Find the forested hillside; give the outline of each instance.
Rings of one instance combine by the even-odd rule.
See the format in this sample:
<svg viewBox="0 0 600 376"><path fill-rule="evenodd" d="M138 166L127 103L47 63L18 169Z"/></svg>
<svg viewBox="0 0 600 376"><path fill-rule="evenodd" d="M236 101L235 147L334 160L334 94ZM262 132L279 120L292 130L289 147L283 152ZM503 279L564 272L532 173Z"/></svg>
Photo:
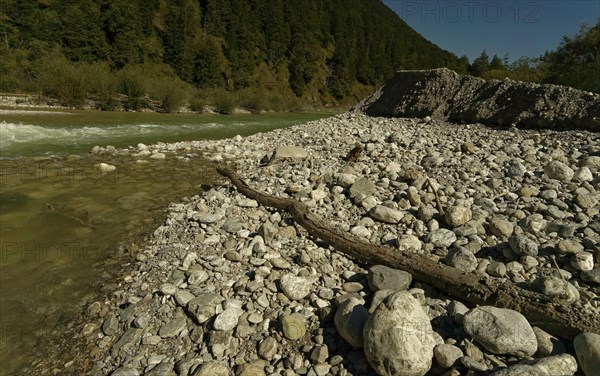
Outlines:
<svg viewBox="0 0 600 376"><path fill-rule="evenodd" d="M485 49L480 56L475 59L469 68L469 73L478 76L488 79L492 78L501 79L508 77L516 80L540 83L547 83L573 87L582 90L600 93L600 18L595 25L582 24L578 33L574 36L564 36L555 50L547 52L542 56L536 58L528 57L522 57L508 65L508 57L501 59L496 55L490 60Z"/></svg>
<svg viewBox="0 0 600 376"><path fill-rule="evenodd" d="M382 83L398 69L422 69L446 66L463 72L469 66L466 58L461 59L427 41L378 0L0 0L0 32L1 36L0 91L42 92L76 105L81 102L81 95L110 100L114 95L141 96L145 94L161 99L160 91L184 92L192 96L214 91L244 93L250 96L319 105L354 101ZM50 82L55 74L63 75L60 82ZM56 85L74 86L67 90Z"/></svg>

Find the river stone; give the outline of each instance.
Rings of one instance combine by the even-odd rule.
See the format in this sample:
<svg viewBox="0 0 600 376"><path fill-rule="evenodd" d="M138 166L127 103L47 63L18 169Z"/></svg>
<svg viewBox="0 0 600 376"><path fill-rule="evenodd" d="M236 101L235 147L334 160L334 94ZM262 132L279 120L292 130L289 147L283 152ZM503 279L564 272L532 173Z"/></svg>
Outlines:
<svg viewBox="0 0 600 376"><path fill-rule="evenodd" d="M485 348L489 351L496 354L509 354L519 356L532 356L537 350L537 340L534 332L530 325L524 316L517 311L489 306L480 306L468 312L464 317L464 328L466 332Z"/></svg>
<svg viewBox="0 0 600 376"><path fill-rule="evenodd" d="M507 176L512 177L522 177L527 171L526 167L521 163L517 161L518 162L511 163L508 167L506 171Z"/></svg>
<svg viewBox="0 0 600 376"><path fill-rule="evenodd" d="M501 369L488 375L489 376L551 376L541 369L532 365L524 364L517 364L509 367Z"/></svg>
<svg viewBox="0 0 600 376"><path fill-rule="evenodd" d="M264 339L259 343L258 348L258 355L262 358L268 361L271 361L278 351L278 341L274 337L270 336Z"/></svg>
<svg viewBox="0 0 600 376"><path fill-rule="evenodd" d="M349 195L355 202L359 202L372 195L376 191L376 186L373 182L368 179L364 178L360 178L355 181L352 185L349 190Z"/></svg>
<svg viewBox="0 0 600 376"><path fill-rule="evenodd" d="M414 235L410 234L405 234L400 236L397 240L397 246L400 251L405 252L419 252L422 248L422 244L419 238Z"/></svg>
<svg viewBox="0 0 600 376"><path fill-rule="evenodd" d="M535 213L528 216L521 221L522 225L522 229L527 232L534 234L536 234L541 231L546 227L547 223L542 214Z"/></svg>
<svg viewBox="0 0 600 376"><path fill-rule="evenodd" d="M507 271L506 265L502 262L497 261L493 261L486 267L486 271L489 275L502 278L503 277L504 277Z"/></svg>
<svg viewBox="0 0 600 376"><path fill-rule="evenodd" d="M406 291L400 291L391 295L379 305L373 314L368 318L364 328L364 352L373 369L381 376L421 376L428 372L432 365L433 349L436 344L430 321L416 298Z"/></svg>
<svg viewBox="0 0 600 376"><path fill-rule="evenodd" d="M226 309L222 312L216 316L214 323L214 329L222 331L229 331L234 329L237 326L239 317L245 312L241 308L235 307L231 307Z"/></svg>
<svg viewBox="0 0 600 376"><path fill-rule="evenodd" d="M452 227L458 227L464 225L472 219L472 213L470 208L463 206L451 206L446 210L445 215L445 219L447 224Z"/></svg>
<svg viewBox="0 0 600 376"><path fill-rule="evenodd" d="M509 221L504 218L500 217L495 217L491 219L489 224L490 230L493 234L501 238L506 238L512 235L514 228L513 224Z"/></svg>
<svg viewBox="0 0 600 376"><path fill-rule="evenodd" d="M337 184L342 187L346 188L351 186L355 183L357 178L356 175L345 173L341 173L337 175L336 180Z"/></svg>
<svg viewBox="0 0 600 376"><path fill-rule="evenodd" d="M229 376L230 372L229 368L224 364L220 362L212 361L208 361L199 366L194 372L191 376Z"/></svg>
<svg viewBox="0 0 600 376"><path fill-rule="evenodd" d="M373 218L379 221L392 224L396 224L400 222L405 214L404 212L381 205L377 205L369 211L369 215Z"/></svg>
<svg viewBox="0 0 600 376"><path fill-rule="evenodd" d="M145 373L144 376L177 376L177 375L174 370L174 365L172 362L168 361L163 361L157 365L148 372Z"/></svg>
<svg viewBox="0 0 600 376"><path fill-rule="evenodd" d="M269 221L266 221L259 227L258 232L257 230L259 236L260 235L267 244L272 244L272 243L276 238L279 232L279 227L275 224Z"/></svg>
<svg viewBox="0 0 600 376"><path fill-rule="evenodd" d="M363 329L369 314L367 310L356 297L350 297L342 302L337 309L334 318L334 323L337 330L341 337L354 347L359 348L363 346Z"/></svg>
<svg viewBox="0 0 600 376"><path fill-rule="evenodd" d="M167 295L167 296L175 294L177 290L177 287L174 285L169 283L165 283L160 286L160 290L163 295Z"/></svg>
<svg viewBox="0 0 600 376"><path fill-rule="evenodd" d="M456 235L452 230L441 228L430 232L426 237L426 242L433 244L434 247L438 247L445 248L450 247L457 239Z"/></svg>
<svg viewBox="0 0 600 376"><path fill-rule="evenodd" d="M355 236L365 238L369 238L372 234L370 230L363 226L355 226L350 229L350 233Z"/></svg>
<svg viewBox="0 0 600 376"><path fill-rule="evenodd" d="M553 276L540 276L535 279L531 284L531 288L535 291L545 295L549 297L559 297L565 294L566 283L563 279Z"/></svg>
<svg viewBox="0 0 600 376"><path fill-rule="evenodd" d="M109 313L102 325L102 331L105 335L110 336L116 334L119 328L119 321L115 314L113 312Z"/></svg>
<svg viewBox="0 0 600 376"><path fill-rule="evenodd" d="M445 259L446 264L464 272L470 272L474 271L477 267L478 263L477 259L474 254L467 249L463 247L457 247L450 250L447 255Z"/></svg>
<svg viewBox="0 0 600 376"><path fill-rule="evenodd" d="M579 242L575 240L568 239L564 239L560 241L559 242L557 246L557 251L562 254L576 254L584 251L584 249L583 245Z"/></svg>
<svg viewBox="0 0 600 376"><path fill-rule="evenodd" d="M307 330L306 325L306 321L304 317L297 313L293 313L295 314L283 315L281 319L282 330L284 335L287 339L294 340L300 339L305 335Z"/></svg>
<svg viewBox="0 0 600 376"><path fill-rule="evenodd" d="M594 176L592 172L589 167L585 166L584 166L577 170L576 169L573 179L574 181L578 181L582 182L587 181L593 181L594 177Z"/></svg>
<svg viewBox="0 0 600 376"><path fill-rule="evenodd" d="M535 242L524 235L520 234L515 234L510 237L508 242L511 248L517 255L524 256L536 256L538 253L538 246Z"/></svg>
<svg viewBox="0 0 600 376"><path fill-rule="evenodd" d="M458 360L462 358L464 354L461 349L456 346L449 344L441 344L434 347L434 356L437 363L443 368L449 368L453 366Z"/></svg>
<svg viewBox="0 0 600 376"><path fill-rule="evenodd" d="M594 269L594 261L593 254L589 252L578 252L571 257L570 262L571 266L575 269L579 271L589 271Z"/></svg>
<svg viewBox="0 0 600 376"><path fill-rule="evenodd" d="M567 349L564 343L563 343L558 339L550 334L537 327L533 327L534 332L538 343L538 349L536 353L535 352L536 357L543 357L565 353Z"/></svg>
<svg viewBox="0 0 600 376"><path fill-rule="evenodd" d="M544 173L551 179L560 180L558 181L567 182L571 181L574 175L574 171L570 167L563 163L558 161L552 161L544 166Z"/></svg>
<svg viewBox="0 0 600 376"><path fill-rule="evenodd" d="M194 298L195 298L195 295L186 290L178 290L174 295L175 300L178 305L184 307L186 306L188 302Z"/></svg>
<svg viewBox="0 0 600 376"><path fill-rule="evenodd" d="M228 219L222 226L221 229L226 232L230 234L235 234L239 231L243 229L245 224L236 219L230 218L232 219Z"/></svg>
<svg viewBox="0 0 600 376"><path fill-rule="evenodd" d="M412 275L404 271L396 269L393 269L383 265L376 265L369 268L367 277L369 286L372 291L387 289L394 290L407 290L412 280Z"/></svg>
<svg viewBox="0 0 600 376"><path fill-rule="evenodd" d="M550 376L557 375L566 376L570 376L574 375L577 371L578 367L577 361L572 355L565 353L556 355L532 360L526 362L546 372Z"/></svg>
<svg viewBox="0 0 600 376"><path fill-rule="evenodd" d="M215 315L216 313L217 306L221 303L223 299L221 296L214 294L202 294L190 300L187 304L187 310L198 323L202 324Z"/></svg>
<svg viewBox="0 0 600 376"><path fill-rule="evenodd" d="M217 214L200 212L199 212L192 214L192 219L200 223L205 224L211 224L216 222L220 220L221 216Z"/></svg>
<svg viewBox="0 0 600 376"><path fill-rule="evenodd" d="M303 277L299 277L292 274L285 274L280 279L280 287L282 291L289 299L294 300L300 300L307 296L310 292L310 289L313 281L311 279Z"/></svg>
<svg viewBox="0 0 600 376"><path fill-rule="evenodd" d="M111 172L116 170L116 166L110 164L104 163L99 163L97 166L99 170L103 173Z"/></svg>
<svg viewBox="0 0 600 376"><path fill-rule="evenodd" d="M600 335L595 333L581 333L575 337L574 341L575 353L583 371L587 375L598 375L600 372Z"/></svg>
<svg viewBox="0 0 600 376"><path fill-rule="evenodd" d="M173 319L167 323L162 326L157 334L162 338L168 338L177 336L182 330L186 328L186 317L179 317Z"/></svg>
<svg viewBox="0 0 600 376"><path fill-rule="evenodd" d="M589 283L596 283L594 284L600 285L600 269L592 269L594 270L585 271L580 274L582 280L583 280Z"/></svg>
<svg viewBox="0 0 600 376"><path fill-rule="evenodd" d="M133 368L125 367L121 367L116 369L111 373L110 372L110 376L138 376L141 374L140 373L137 369Z"/></svg>
<svg viewBox="0 0 600 376"><path fill-rule="evenodd" d="M581 193L576 196L575 201L581 208L587 209L592 208L598 205L598 199L594 196L590 194L586 193Z"/></svg>
<svg viewBox="0 0 600 376"><path fill-rule="evenodd" d="M265 376L266 374L263 368L260 364L260 360L255 362L242 364L237 367L235 375L238 376Z"/></svg>
<svg viewBox="0 0 600 376"><path fill-rule="evenodd" d="M289 159L293 160L297 159L299 160L304 159L308 157L308 152L304 149L299 147L293 146L280 146L275 149L269 161L269 164L285 159Z"/></svg>
<svg viewBox="0 0 600 376"><path fill-rule="evenodd" d="M600 171L600 156L589 156L582 161L581 166L590 168L592 170L596 171Z"/></svg>
<svg viewBox="0 0 600 376"><path fill-rule="evenodd" d="M188 277L188 283L192 285L200 285L207 281L209 278L209 276L207 272L203 270L196 270L192 272L191 272L189 276Z"/></svg>
<svg viewBox="0 0 600 376"><path fill-rule="evenodd" d="M121 336L117 342L113 344L110 351L112 357L116 357L122 352L128 351L130 347L134 346L134 344L138 344L143 331L142 329L134 328L130 328Z"/></svg>

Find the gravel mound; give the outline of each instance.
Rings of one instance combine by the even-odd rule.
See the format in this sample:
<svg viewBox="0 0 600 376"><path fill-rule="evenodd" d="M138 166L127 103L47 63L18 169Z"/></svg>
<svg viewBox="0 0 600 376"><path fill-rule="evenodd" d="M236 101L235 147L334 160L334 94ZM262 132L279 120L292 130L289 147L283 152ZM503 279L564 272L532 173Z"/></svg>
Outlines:
<svg viewBox="0 0 600 376"><path fill-rule="evenodd" d="M510 80L485 80L481 78L459 74L446 68L429 70L400 71L388 82L374 94L355 107L371 116L405 117L422 117L430 116L435 119L464 123L479 123L493 125L556 129L554 130L584 129L594 131L600 131L600 95L558 85L540 84Z"/></svg>

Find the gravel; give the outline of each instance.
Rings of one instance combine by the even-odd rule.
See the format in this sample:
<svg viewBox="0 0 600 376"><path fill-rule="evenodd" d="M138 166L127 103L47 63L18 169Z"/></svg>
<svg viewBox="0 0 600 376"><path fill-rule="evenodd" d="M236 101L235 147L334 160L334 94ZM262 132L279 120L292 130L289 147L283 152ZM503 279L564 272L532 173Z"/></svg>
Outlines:
<svg viewBox="0 0 600 376"><path fill-rule="evenodd" d="M139 249L133 268L115 287L110 300L91 303L87 310L85 338L89 375L129 374L220 375L330 375L441 374L448 370L518 374L519 367L541 374L556 361L570 374L575 355L580 362L597 352L595 337L584 337L574 348L538 331L515 311L498 313L490 307L469 307L400 271L356 263L319 240L310 237L286 215L246 199L224 180L222 185L205 188L203 193L170 205L164 222ZM367 243L391 245L401 252L415 252L483 278L495 278L562 299L565 310L578 310L600 315L599 280L600 233L598 200L600 189L600 134L583 131L561 132L487 128L479 124L454 124L432 119L370 117L357 113L347 113L289 128L243 138L148 145L146 156L133 156L139 149L111 150L97 146L94 153L118 153L145 160L163 153L166 158L194 152L219 163L233 162L249 186L277 197L291 197L301 201L338 231L351 233ZM357 141L365 150L355 163L343 159ZM409 310L426 336L420 336L403 321ZM374 321L379 316L396 321L392 326ZM495 320L478 320L491 314Z"/></svg>

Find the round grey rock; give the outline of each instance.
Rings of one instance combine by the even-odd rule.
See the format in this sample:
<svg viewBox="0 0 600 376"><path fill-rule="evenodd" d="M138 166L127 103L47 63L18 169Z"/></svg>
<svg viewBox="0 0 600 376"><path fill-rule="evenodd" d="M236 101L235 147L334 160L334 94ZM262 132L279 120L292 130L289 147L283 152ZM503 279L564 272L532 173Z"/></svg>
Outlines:
<svg viewBox="0 0 600 376"><path fill-rule="evenodd" d="M280 286L282 291L289 299L294 300L300 300L307 296L310 292L310 289L312 284L312 280L304 277L299 277L292 274L285 274L280 279Z"/></svg>
<svg viewBox="0 0 600 376"><path fill-rule="evenodd" d="M363 332L364 326L369 316L368 310L364 307L358 299L354 297L350 297L342 302L337 309L334 318L334 323L337 330L341 337L354 347L357 348L363 347Z"/></svg>
<svg viewBox="0 0 600 376"><path fill-rule="evenodd" d="M446 248L451 246L457 239L456 235L452 230L441 228L430 232L426 237L426 242L431 243L436 247Z"/></svg>
<svg viewBox="0 0 600 376"><path fill-rule="evenodd" d="M513 233L514 229L514 225L509 221L504 218L500 217L495 217L491 219L489 224L490 230L493 234L501 238L508 238Z"/></svg>
<svg viewBox="0 0 600 376"><path fill-rule="evenodd" d="M464 329L471 337L489 351L496 354L507 354L519 356L532 356L537 350L537 340L534 332L531 326L524 316L517 311L489 306L482 306L471 310L464 317Z"/></svg>
<svg viewBox="0 0 600 376"><path fill-rule="evenodd" d="M445 215L445 219L447 224L452 227L458 227L464 225L472 219L472 212L470 208L463 206L451 206L446 210Z"/></svg>
<svg viewBox="0 0 600 376"><path fill-rule="evenodd" d="M544 166L544 173L551 179L560 180L558 181L567 182L571 181L574 175L574 170L565 164L561 162L557 161L552 161Z"/></svg>
<svg viewBox="0 0 600 376"><path fill-rule="evenodd" d="M412 280L412 275L404 271L396 269L393 269L383 265L376 265L369 268L367 277L369 286L372 291L387 289L394 290L407 290Z"/></svg>
<svg viewBox="0 0 600 376"><path fill-rule="evenodd" d="M194 372L191 376L229 376L230 372L229 368L224 364L219 362L213 361L208 361L199 366Z"/></svg>
<svg viewBox="0 0 600 376"><path fill-rule="evenodd" d="M517 255L524 256L536 256L538 253L538 247L537 243L530 239L526 236L521 234L514 234L509 239L509 244L511 248Z"/></svg>
<svg viewBox="0 0 600 376"><path fill-rule="evenodd" d="M439 344L434 349L434 356L437 363L443 368L449 368L453 366L458 360L462 358L464 354L460 348L456 346L448 344Z"/></svg>
<svg viewBox="0 0 600 376"><path fill-rule="evenodd" d="M467 249L463 247L456 247L449 251L445 259L446 264L465 272L470 272L474 271L477 267L478 263L477 259L474 254Z"/></svg>
<svg viewBox="0 0 600 376"><path fill-rule="evenodd" d="M576 355L583 372L587 375L598 375L600 372L600 335L595 333L580 333L574 340L574 344Z"/></svg>
<svg viewBox="0 0 600 376"><path fill-rule="evenodd" d="M427 316L418 301L408 291L400 291L391 295L383 302L377 308L367 321L364 328L364 354L373 368L380 376L421 376L428 372L432 365L433 349L436 344L430 322Z"/></svg>
<svg viewBox="0 0 600 376"><path fill-rule="evenodd" d="M306 321L302 315L296 313L289 315L284 315L281 319L281 323L284 336L288 339L292 340L296 340L301 338L305 335L307 330L306 325Z"/></svg>

